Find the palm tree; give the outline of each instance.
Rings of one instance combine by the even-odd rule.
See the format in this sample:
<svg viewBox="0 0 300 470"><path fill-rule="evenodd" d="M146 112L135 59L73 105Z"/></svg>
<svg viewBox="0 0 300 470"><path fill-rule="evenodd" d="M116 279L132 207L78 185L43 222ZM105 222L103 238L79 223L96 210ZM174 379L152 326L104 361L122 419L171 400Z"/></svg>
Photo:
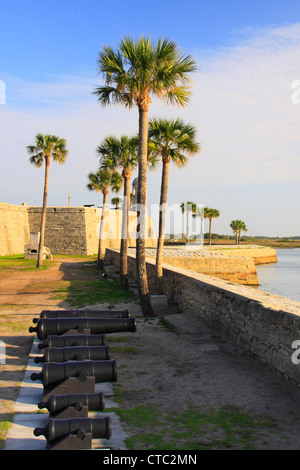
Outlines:
<svg viewBox="0 0 300 470"><path fill-rule="evenodd" d="M197 214L197 209L198 211L197 204L191 201L189 201L186 203L182 202L180 206L182 214L186 213L186 243L189 244L189 215L191 212L192 216L193 216Z"/></svg>
<svg viewBox="0 0 300 470"><path fill-rule="evenodd" d="M238 227L237 220L232 220L230 224L230 226L236 236L236 244L238 244Z"/></svg>
<svg viewBox="0 0 300 470"><path fill-rule="evenodd" d="M239 243L240 245L241 237L241 232L247 232L248 229L247 228L244 222L243 221L239 221L241 222L239 226Z"/></svg>
<svg viewBox="0 0 300 470"><path fill-rule="evenodd" d="M66 140L53 135L44 135L39 132L36 136L34 145L27 146L27 151L30 156L31 154L29 161L37 167L41 167L45 163L45 171L44 188L42 212L40 230L40 238L37 262L37 267L41 269L43 262L43 256L45 232L46 214L48 193L49 177L49 171L51 158L60 164L65 163L68 153L66 146Z"/></svg>
<svg viewBox="0 0 300 470"><path fill-rule="evenodd" d="M246 232L247 230L245 223L241 220L237 219L235 220L233 220L230 224L230 226L235 234L236 234L236 244L239 245L240 243L241 233L242 231Z"/></svg>
<svg viewBox="0 0 300 470"><path fill-rule="evenodd" d="M117 210L119 209L119 205L121 201L122 200L118 197L115 197L111 199L111 203L115 205L115 209Z"/></svg>
<svg viewBox="0 0 300 470"><path fill-rule="evenodd" d="M211 229L212 223L212 219L215 218L219 217L220 213L219 210L207 207L204 207L204 218L208 218L209 220L209 245L211 245L211 233L212 233Z"/></svg>
<svg viewBox="0 0 300 470"><path fill-rule="evenodd" d="M86 187L91 191L101 192L103 196L103 202L102 213L100 222L100 226L98 246L98 255L97 260L98 268L101 269L103 268L103 255L104 257L103 249L104 227L104 222L105 212L107 204L107 200L109 192L109 188L111 188L113 192L117 192L121 189L122 183L122 178L117 171L112 171L109 169L104 170L100 169L96 173L90 172L88 175L89 182Z"/></svg>
<svg viewBox="0 0 300 470"><path fill-rule="evenodd" d="M121 169L124 186L122 220L122 228L120 252L120 279L121 287L128 290L128 270L127 263L128 241L128 221L130 201L130 183L132 172L136 167L138 163L138 137L130 137L123 135L119 139L112 136L106 137L99 147L97 149L97 153L101 156L100 163L102 169L109 168L113 170Z"/></svg>
<svg viewBox="0 0 300 470"><path fill-rule="evenodd" d="M117 49L105 46L99 54L98 64L100 73L104 75L105 85L95 89L94 94L98 96L99 102L104 106L113 103L118 103L130 108L137 105L139 114L139 151L137 196L138 212L136 250L136 269L138 289L143 313L145 316L154 315L150 300L146 268L145 249L146 208L147 192L147 157L148 135L148 110L151 103L151 96L164 99L170 103L184 106L188 103L189 95L189 73L196 70L195 62L189 55L185 56L181 55L175 42L165 39L161 39L155 44L148 38L142 37L135 41L126 36Z"/></svg>
<svg viewBox="0 0 300 470"><path fill-rule="evenodd" d="M168 188L170 165L171 160L179 167L186 166L189 158L200 150L200 146L195 142L196 128L190 124L186 124L183 120L177 118L172 120L162 119L152 119L149 123L149 146L153 154L161 158L162 162L162 170L160 200L159 225L159 233L156 258L156 271L157 283L159 292L162 292L162 259L164 243L165 227L165 220Z"/></svg>

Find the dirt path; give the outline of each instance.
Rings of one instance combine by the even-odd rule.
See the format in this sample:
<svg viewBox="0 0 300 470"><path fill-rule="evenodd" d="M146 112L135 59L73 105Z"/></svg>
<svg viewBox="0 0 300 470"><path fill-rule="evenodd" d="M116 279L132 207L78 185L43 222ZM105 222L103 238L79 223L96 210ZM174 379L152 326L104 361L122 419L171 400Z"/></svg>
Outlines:
<svg viewBox="0 0 300 470"><path fill-rule="evenodd" d="M142 318L139 305L133 301L131 304L118 304L118 309L126 306L137 319L137 332L123 337L122 351L115 350L114 355L118 365L118 385L122 398L122 408L127 409L140 406L159 409L161 419L156 426L156 433L165 433L166 425L164 418L179 415L190 408L217 409L224 407L238 407L256 420L264 416L272 425L266 427L257 439L256 447L260 449L300 449L300 391L298 387L275 374L255 359L220 341L219 337L207 327L188 316L188 312L180 313L171 310L165 317L175 330L167 330L158 319L146 320ZM58 261L52 268L37 272L21 272L0 280L0 307L9 304L9 308L2 308L0 315L6 320L21 315L30 327L32 318L45 309L64 308L64 304L46 291L20 295L21 290L37 282L47 284L48 280L72 279L82 276L82 264L75 260L64 260L63 265ZM17 385L21 378L33 338L29 333L17 334L11 331L8 324L6 333L0 338L8 344L8 359L6 365L0 365L0 417L2 421L8 413L13 411L13 404L16 399L18 391ZM196 436L196 443L205 445L215 438L212 431L204 436ZM130 423L126 429L129 435L133 437L136 433L136 426Z"/></svg>
<svg viewBox="0 0 300 470"><path fill-rule="evenodd" d="M19 273L12 269L12 274L6 274L5 277L1 276L0 281L0 317L1 327L0 340L4 342L6 347L6 364L0 364L0 421L6 420L13 411L14 403L17 397L19 384L22 379L27 362L33 339L33 335L28 332L28 327L33 326L32 319L38 316L43 309L52 309L63 308L63 303L59 300L54 300L52 292L47 289L47 282L52 281L66 280L72 278L82 267L82 263L78 263L77 259L68 259L62 263L59 259L52 266L45 270L27 271L21 269ZM45 289L40 288L41 282L45 285ZM40 285L36 290L34 288L35 284ZM25 292L30 287L30 292Z"/></svg>

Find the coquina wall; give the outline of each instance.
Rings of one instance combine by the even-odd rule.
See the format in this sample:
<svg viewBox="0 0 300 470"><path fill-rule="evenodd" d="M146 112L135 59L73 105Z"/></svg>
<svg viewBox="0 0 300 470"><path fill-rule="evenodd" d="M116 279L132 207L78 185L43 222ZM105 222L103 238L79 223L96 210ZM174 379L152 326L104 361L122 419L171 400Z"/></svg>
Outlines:
<svg viewBox="0 0 300 470"><path fill-rule="evenodd" d="M24 245L29 243L30 235L28 213L27 206L23 205L16 205L0 202L0 256L19 254L24 253Z"/></svg>
<svg viewBox="0 0 300 470"><path fill-rule="evenodd" d="M300 384L300 365L292 363L292 356L296 351L291 347L294 341L300 340L300 303L268 294L248 286L244 286L217 279L182 268L163 264L163 290L169 302L177 304L181 310L194 317L202 320L220 334L224 340L232 343L258 358L272 368ZM155 261L148 259L147 264L147 269L150 293L155 293ZM119 268L119 252L108 249L106 253L106 262ZM135 279L135 255L129 255L128 260L129 274Z"/></svg>
<svg viewBox="0 0 300 470"><path fill-rule="evenodd" d="M47 207L45 235L45 246L49 248L53 254L82 255L92 255L98 252L98 241L99 225L102 213L102 209L87 207ZM118 210L108 210L105 215L103 247L115 248L118 249L120 245L122 212ZM29 224L31 232L39 232L42 207L28 207ZM135 233L136 225L136 212L131 212L129 219L129 227L131 234ZM150 217L149 219L149 237L147 241L147 246L156 246L156 239L150 237L150 233L153 229ZM135 239L129 236L129 246L135 246Z"/></svg>

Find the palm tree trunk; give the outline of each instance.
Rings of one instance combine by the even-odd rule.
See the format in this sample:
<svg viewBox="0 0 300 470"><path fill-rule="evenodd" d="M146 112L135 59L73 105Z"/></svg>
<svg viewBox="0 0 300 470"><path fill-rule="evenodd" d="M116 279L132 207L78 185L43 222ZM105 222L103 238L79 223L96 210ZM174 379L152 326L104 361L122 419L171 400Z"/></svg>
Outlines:
<svg viewBox="0 0 300 470"><path fill-rule="evenodd" d="M189 211L187 206L186 217L186 242L189 246Z"/></svg>
<svg viewBox="0 0 300 470"><path fill-rule="evenodd" d="M211 227L212 221L213 220L209 219L209 245L211 245Z"/></svg>
<svg viewBox="0 0 300 470"><path fill-rule="evenodd" d="M45 158L45 175L44 188L43 203L41 221L39 246L37 264L37 268L41 268L43 264L44 241L45 235L46 212L47 208L48 185L49 181L50 155L46 155Z"/></svg>
<svg viewBox="0 0 300 470"><path fill-rule="evenodd" d="M131 171L127 170L123 172L124 184L124 197L122 215L122 232L121 236L120 259L120 284L123 289L128 289L128 268L127 264L128 240L128 220L129 214L130 192L130 181Z"/></svg>
<svg viewBox="0 0 300 470"><path fill-rule="evenodd" d="M136 273L138 290L141 304L142 311L144 316L154 316L154 312L151 306L146 267L145 250L146 209L147 189L147 156L148 134L148 111L149 103L139 105L139 161L138 176L137 199L138 208L137 215L136 254Z"/></svg>
<svg viewBox="0 0 300 470"><path fill-rule="evenodd" d="M103 269L104 264L103 261L103 249L104 229L104 221L107 202L108 193L109 193L108 189L105 189L102 191L103 195L103 205L101 218L100 225L99 237L98 246L98 255L97 264L99 269Z"/></svg>
<svg viewBox="0 0 300 470"><path fill-rule="evenodd" d="M164 242L166 210L167 200L168 187L169 175L170 159L163 159L162 164L162 175L161 186L160 201L159 224L159 233L157 249L156 260L156 276L158 293L163 293L163 288L162 284L163 278L162 262Z"/></svg>

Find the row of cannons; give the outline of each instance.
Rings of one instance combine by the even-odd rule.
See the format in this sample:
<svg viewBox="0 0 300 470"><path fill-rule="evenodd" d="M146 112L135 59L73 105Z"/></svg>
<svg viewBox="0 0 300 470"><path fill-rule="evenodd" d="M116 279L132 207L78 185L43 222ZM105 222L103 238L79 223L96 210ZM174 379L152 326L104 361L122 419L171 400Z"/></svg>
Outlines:
<svg viewBox="0 0 300 470"><path fill-rule="evenodd" d="M35 357L34 362L42 364L41 372L30 374L33 381L40 380L43 385L43 397L37 408L48 410L48 421L44 428L34 428L34 435L46 437L46 450L69 450L92 449L92 439L111 439L111 418L107 416L89 417L89 412L102 412L105 408L105 397L103 392L95 393L95 384L111 382L117 382L117 368L116 361L110 359L109 347L105 343L106 335L112 333L136 331L136 321L127 310L117 311L76 310L64 310L62 311L42 311L39 318L32 321L37 325L29 328L29 333L37 333L37 338L41 341L38 345L42 355Z"/></svg>

